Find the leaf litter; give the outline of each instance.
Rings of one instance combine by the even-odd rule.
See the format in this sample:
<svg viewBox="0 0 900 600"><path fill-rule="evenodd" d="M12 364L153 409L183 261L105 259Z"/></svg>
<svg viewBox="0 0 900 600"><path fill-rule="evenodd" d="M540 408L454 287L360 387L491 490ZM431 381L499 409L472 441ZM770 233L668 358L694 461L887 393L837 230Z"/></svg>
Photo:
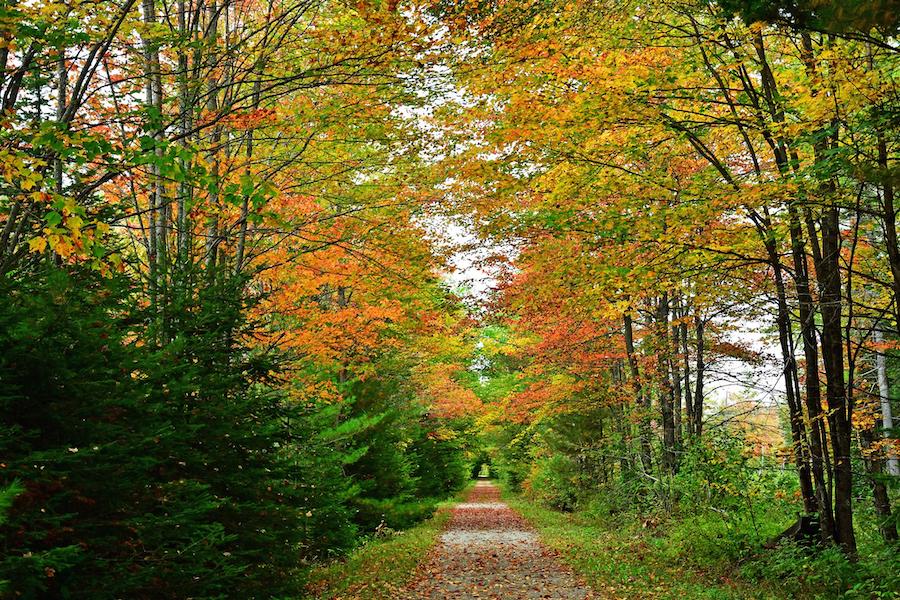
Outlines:
<svg viewBox="0 0 900 600"><path fill-rule="evenodd" d="M479 481L470 493L466 501L453 508L450 521L439 542L418 570L410 583L397 598L404 600L508 600L532 599L587 600L596 598L590 589L563 564L557 553L543 545L527 521L501 501L499 487L487 481Z"/></svg>

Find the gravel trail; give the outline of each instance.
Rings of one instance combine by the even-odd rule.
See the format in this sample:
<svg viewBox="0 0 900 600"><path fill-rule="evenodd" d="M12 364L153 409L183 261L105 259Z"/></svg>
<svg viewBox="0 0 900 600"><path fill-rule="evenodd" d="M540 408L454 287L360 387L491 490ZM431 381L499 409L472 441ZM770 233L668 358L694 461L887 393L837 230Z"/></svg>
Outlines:
<svg viewBox="0 0 900 600"><path fill-rule="evenodd" d="M596 598L587 587L563 565L557 555L542 544L537 534L524 519L500 500L499 488L487 481L479 481L464 502L454 506L448 527L426 561L418 570L415 577L400 596L401 600L451 600L455 599L506 600L533 599L584 600Z"/></svg>

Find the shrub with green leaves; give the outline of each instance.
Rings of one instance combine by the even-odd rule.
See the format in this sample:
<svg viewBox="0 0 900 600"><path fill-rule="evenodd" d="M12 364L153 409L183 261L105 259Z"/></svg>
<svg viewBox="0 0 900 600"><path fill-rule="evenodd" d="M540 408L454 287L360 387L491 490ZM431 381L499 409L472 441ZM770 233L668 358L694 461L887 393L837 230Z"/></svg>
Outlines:
<svg viewBox="0 0 900 600"><path fill-rule="evenodd" d="M415 457L414 469L412 474L416 482L416 496L443 498L462 488L468 478L470 469L465 457L465 443L460 434L451 430L440 432L433 432L423 426L409 448Z"/></svg>
<svg viewBox="0 0 900 600"><path fill-rule="evenodd" d="M578 504L579 497L582 492L578 484L578 468L574 461L571 457L560 454L553 454L537 459L532 465L532 470L527 485L531 495L544 504L555 509L566 511L573 511Z"/></svg>

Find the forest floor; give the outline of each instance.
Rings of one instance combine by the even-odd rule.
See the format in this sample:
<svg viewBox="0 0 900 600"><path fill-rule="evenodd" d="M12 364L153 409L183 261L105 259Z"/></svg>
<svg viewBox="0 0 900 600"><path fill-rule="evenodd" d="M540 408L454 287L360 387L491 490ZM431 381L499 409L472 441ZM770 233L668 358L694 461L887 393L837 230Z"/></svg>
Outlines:
<svg viewBox="0 0 900 600"><path fill-rule="evenodd" d="M452 508L449 524L426 560L417 570L412 580L399 597L405 600L448 599L507 599L511 600L528 599L582 600L596 597L561 561L558 554L541 543L537 533L521 516L500 500L500 489L488 481L479 481L471 491L465 501Z"/></svg>

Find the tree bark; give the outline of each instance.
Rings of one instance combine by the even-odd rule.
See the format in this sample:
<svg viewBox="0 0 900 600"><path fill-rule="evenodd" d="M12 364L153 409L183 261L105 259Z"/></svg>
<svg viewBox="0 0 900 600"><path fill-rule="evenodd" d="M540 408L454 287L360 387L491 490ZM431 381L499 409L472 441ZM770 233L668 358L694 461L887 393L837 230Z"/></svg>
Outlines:
<svg viewBox="0 0 900 600"><path fill-rule="evenodd" d="M890 394L886 365L886 358L883 351L876 351L876 368L880 401L883 433L883 436L887 439L893 439L892 431L894 427ZM894 452L890 448L887 452L886 463L887 473L894 477L900 477L900 462ZM874 341L877 343L882 341L882 335L880 330L876 327L874 334Z"/></svg>
<svg viewBox="0 0 900 600"><path fill-rule="evenodd" d="M895 208L895 198L893 181L889 169L887 145L883 134L879 133L876 140L878 165L882 172L882 211L881 218L888 260L892 276L894 299L894 313L896 326L900 334L900 246L898 246L898 239L896 222L897 212Z"/></svg>
<svg viewBox="0 0 900 600"><path fill-rule="evenodd" d="M681 452L683 435L682 430L682 375L680 367L679 346L679 325L674 322L674 318L670 334L670 343L667 351L669 355L668 366L673 387L673 404L674 440L676 452ZM673 308L673 317L680 318L680 297L676 297L675 304Z"/></svg>
<svg viewBox="0 0 900 600"><path fill-rule="evenodd" d="M705 323L698 313L695 313L694 319L695 337L695 382L693 412L694 423L693 426L694 435L698 438L702 437L704 400L703 390L705 370L704 353L704 344L705 346L704 333Z"/></svg>
<svg viewBox="0 0 900 600"><path fill-rule="evenodd" d="M848 555L856 556L856 542L853 528L851 447L852 443L851 414L853 409L847 399L847 392L844 380L844 367L841 322L842 299L841 294L841 276L839 271L840 249L840 237L838 209L832 201L825 206L820 220L822 259L817 268L817 277L820 289L820 311L822 318L822 351L826 377L826 395L830 436L832 444L834 479L835 538Z"/></svg>
<svg viewBox="0 0 900 600"><path fill-rule="evenodd" d="M645 473L649 473L652 469L652 452L650 440L650 411L649 400L642 385L634 346L632 317L628 314L624 314L624 337L626 352L632 383L634 390L636 407L639 413L639 420L638 429L640 461Z"/></svg>
<svg viewBox="0 0 900 600"><path fill-rule="evenodd" d="M785 395L788 407L794 460L797 469L804 509L808 512L815 512L817 506L813 490L809 464L804 421L799 399L799 381L794 350L792 329L783 272L779 254L768 223L768 218L757 217L759 227L775 282L778 337L783 359L783 373L785 380Z"/></svg>
<svg viewBox="0 0 900 600"><path fill-rule="evenodd" d="M696 433L694 426L694 401L692 397L690 359L689 351L688 330L687 323L683 320L688 317L688 307L685 306L683 319L679 327L680 341L683 357L684 379L684 401L686 429L688 438L694 436Z"/></svg>
<svg viewBox="0 0 900 600"><path fill-rule="evenodd" d="M669 473L674 473L677 468L677 460L675 440L674 406L673 389L669 374L669 321L669 299L668 292L664 292L658 301L656 318L657 324L657 333L659 337L657 355L657 365L660 382L659 399L663 431L663 447L662 464Z"/></svg>
<svg viewBox="0 0 900 600"><path fill-rule="evenodd" d="M865 467L873 493L873 503L878 519L878 528L884 540L889 543L898 542L898 531L892 515L891 502L885 482L880 460L875 457L864 458ZM871 447L875 440L874 432L870 429L861 429L859 433L860 446L863 451L864 456Z"/></svg>
<svg viewBox="0 0 900 600"><path fill-rule="evenodd" d="M805 401L810 428L809 443L810 469L813 485L813 491L820 520L823 539L832 539L834 530L834 518L832 508L831 488L825 476L826 468L831 466L827 459L827 438L825 428L825 416L822 410L818 349L815 327L815 307L809 285L807 269L807 258L800 219L792 202L788 208L790 223L790 232L795 286L798 296L798 309L805 363Z"/></svg>

